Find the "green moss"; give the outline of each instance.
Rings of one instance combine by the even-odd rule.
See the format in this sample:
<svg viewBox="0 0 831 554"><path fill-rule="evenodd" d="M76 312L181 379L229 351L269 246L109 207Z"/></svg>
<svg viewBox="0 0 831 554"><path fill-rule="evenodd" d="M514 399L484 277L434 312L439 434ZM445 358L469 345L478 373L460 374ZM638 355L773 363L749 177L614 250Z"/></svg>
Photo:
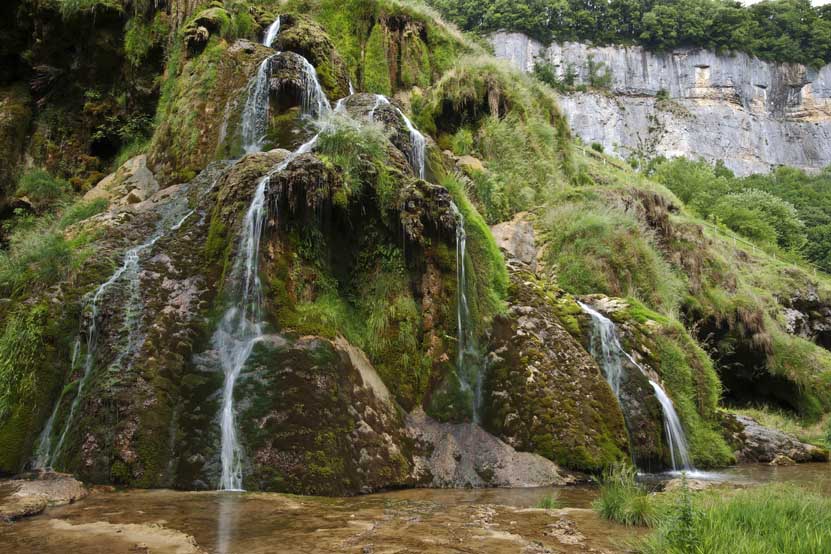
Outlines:
<svg viewBox="0 0 831 554"><path fill-rule="evenodd" d="M363 63L363 76L362 89L371 92L388 96L392 95L392 79L390 73L385 42L384 30L381 26L377 25L373 27L366 44L366 51Z"/></svg>

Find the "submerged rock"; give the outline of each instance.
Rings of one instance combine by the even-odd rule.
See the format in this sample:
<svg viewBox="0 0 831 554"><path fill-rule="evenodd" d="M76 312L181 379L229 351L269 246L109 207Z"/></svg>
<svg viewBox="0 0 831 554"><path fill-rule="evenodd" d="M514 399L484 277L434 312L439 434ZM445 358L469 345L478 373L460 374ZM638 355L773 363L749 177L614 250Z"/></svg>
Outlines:
<svg viewBox="0 0 831 554"><path fill-rule="evenodd" d="M727 414L725 418L725 424L732 436L733 442L737 449L735 454L738 461L742 463L770 463L774 465L788 465L789 460L794 463L815 462L829 462L829 451L800 441L795 437L781 431L765 427L752 418L747 416Z"/></svg>

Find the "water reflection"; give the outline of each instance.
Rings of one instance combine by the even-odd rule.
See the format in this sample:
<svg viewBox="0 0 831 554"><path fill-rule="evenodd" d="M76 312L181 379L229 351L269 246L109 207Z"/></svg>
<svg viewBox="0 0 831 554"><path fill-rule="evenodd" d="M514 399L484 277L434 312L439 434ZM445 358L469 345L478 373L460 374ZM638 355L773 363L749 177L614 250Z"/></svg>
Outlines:
<svg viewBox="0 0 831 554"><path fill-rule="evenodd" d="M238 523L242 498L241 493L227 492L217 493L217 498L218 509L216 549L217 554L231 554L235 536L235 531L238 527Z"/></svg>

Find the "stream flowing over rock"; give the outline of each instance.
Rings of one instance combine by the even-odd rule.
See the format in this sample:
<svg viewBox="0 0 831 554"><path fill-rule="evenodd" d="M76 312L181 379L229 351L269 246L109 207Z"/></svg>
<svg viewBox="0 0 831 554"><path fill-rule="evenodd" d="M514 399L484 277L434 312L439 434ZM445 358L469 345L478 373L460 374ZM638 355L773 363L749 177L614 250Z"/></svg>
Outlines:
<svg viewBox="0 0 831 554"><path fill-rule="evenodd" d="M570 42L546 46L520 33L496 33L490 37L496 56L507 60L520 69L530 72L537 61L553 64L560 79L570 70L576 72L576 85L589 85L589 59L610 77L609 91L592 89L562 94L560 102L573 131L587 144L598 142L606 151L625 158L649 159L657 156L699 158L712 162L721 160L738 175L767 172L781 164L816 171L831 163L831 64L817 70L800 65L766 62L742 53L720 55L703 49L683 48L657 54L637 46L614 46L596 47Z"/></svg>

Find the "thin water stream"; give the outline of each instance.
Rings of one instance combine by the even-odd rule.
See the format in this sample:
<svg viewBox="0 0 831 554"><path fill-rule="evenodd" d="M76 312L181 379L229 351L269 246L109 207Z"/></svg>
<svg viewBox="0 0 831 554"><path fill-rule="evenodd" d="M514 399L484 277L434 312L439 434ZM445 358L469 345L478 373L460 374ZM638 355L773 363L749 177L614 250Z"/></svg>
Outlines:
<svg viewBox="0 0 831 554"><path fill-rule="evenodd" d="M621 381L625 370L623 364L627 361L639 370L648 380L661 406L673 471L682 471L691 472L695 470L689 454L687 441L679 418L672 402L664 390L658 383L651 379L642 366L621 346L615 324L596 310L583 303L578 302L582 310L590 316L592 323L592 333L590 339L590 349L593 356L601 366L608 382L619 402L621 398Z"/></svg>

